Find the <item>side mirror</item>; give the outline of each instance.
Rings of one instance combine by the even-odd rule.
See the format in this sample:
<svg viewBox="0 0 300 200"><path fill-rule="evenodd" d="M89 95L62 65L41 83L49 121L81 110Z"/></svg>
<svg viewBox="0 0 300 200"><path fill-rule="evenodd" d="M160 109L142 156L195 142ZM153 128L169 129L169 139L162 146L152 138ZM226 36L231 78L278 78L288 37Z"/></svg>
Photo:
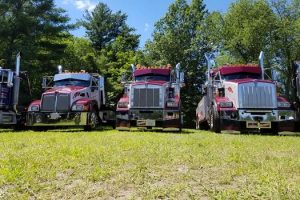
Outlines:
<svg viewBox="0 0 300 200"><path fill-rule="evenodd" d="M207 93L207 86L206 85L202 85L201 89L201 93L202 95L206 95Z"/></svg>
<svg viewBox="0 0 300 200"><path fill-rule="evenodd" d="M185 79L185 77L183 76L185 76L184 73L185 72L180 72L180 83L184 83Z"/></svg>
<svg viewBox="0 0 300 200"><path fill-rule="evenodd" d="M104 82L104 77L100 76L99 77L98 84L99 88L102 88L100 89L104 88L105 83Z"/></svg>
<svg viewBox="0 0 300 200"><path fill-rule="evenodd" d="M126 82L126 74L124 73L123 75L122 73L121 84L125 84Z"/></svg>
<svg viewBox="0 0 300 200"><path fill-rule="evenodd" d="M43 89L47 88L47 78L45 77L43 77L42 86Z"/></svg>
<svg viewBox="0 0 300 200"><path fill-rule="evenodd" d="M278 79L278 72L275 70L271 70L272 79L273 81L277 81Z"/></svg>
<svg viewBox="0 0 300 200"><path fill-rule="evenodd" d="M54 77L52 76L45 76L44 78L43 76L42 87L43 89L47 89L52 88L53 81Z"/></svg>
<svg viewBox="0 0 300 200"><path fill-rule="evenodd" d="M13 87L14 83L13 85L14 79L14 73L11 71L8 72L8 76L7 79L8 77L7 82L7 86L9 87Z"/></svg>

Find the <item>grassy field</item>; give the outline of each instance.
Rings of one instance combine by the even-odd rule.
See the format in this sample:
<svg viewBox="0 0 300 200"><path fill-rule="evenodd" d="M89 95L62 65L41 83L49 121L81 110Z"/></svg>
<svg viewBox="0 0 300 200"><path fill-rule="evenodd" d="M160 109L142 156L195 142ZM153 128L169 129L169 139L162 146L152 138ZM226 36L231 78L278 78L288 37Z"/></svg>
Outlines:
<svg viewBox="0 0 300 200"><path fill-rule="evenodd" d="M300 137L292 136L275 136L214 134L209 132L186 130L184 134L148 132L120 132L111 129L110 131L88 132L75 131L21 132L16 133L3 131L0 134L0 199L300 199Z"/></svg>

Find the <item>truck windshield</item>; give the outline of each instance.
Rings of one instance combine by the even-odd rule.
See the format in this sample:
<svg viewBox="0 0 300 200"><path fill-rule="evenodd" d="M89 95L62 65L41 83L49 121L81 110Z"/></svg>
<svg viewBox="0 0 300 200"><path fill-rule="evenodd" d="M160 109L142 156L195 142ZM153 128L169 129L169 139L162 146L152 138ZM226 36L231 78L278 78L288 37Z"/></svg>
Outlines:
<svg viewBox="0 0 300 200"><path fill-rule="evenodd" d="M54 87L65 86L76 86L89 87L90 85L90 81L79 80L75 79L65 79L63 80L55 81L54 83Z"/></svg>
<svg viewBox="0 0 300 200"><path fill-rule="evenodd" d="M169 76L157 75L147 75L143 76L139 76L135 77L135 81L137 82L148 81L166 81L166 82L170 81L170 77Z"/></svg>
<svg viewBox="0 0 300 200"><path fill-rule="evenodd" d="M247 78L254 79L261 79L261 76L259 74L245 73L237 73L239 74L235 74L223 75L223 79L228 81L229 80L244 79L249 79Z"/></svg>

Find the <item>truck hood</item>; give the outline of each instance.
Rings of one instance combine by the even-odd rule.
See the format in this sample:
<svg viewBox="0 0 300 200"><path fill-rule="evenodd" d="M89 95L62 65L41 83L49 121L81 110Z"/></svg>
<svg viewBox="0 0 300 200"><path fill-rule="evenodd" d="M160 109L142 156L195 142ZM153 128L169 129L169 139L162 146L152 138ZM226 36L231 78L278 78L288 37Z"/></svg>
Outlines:
<svg viewBox="0 0 300 200"><path fill-rule="evenodd" d="M60 86L62 87L58 87L52 88L43 93L45 94L58 93L62 93L69 94L73 92L79 91L85 88L86 87L78 86Z"/></svg>

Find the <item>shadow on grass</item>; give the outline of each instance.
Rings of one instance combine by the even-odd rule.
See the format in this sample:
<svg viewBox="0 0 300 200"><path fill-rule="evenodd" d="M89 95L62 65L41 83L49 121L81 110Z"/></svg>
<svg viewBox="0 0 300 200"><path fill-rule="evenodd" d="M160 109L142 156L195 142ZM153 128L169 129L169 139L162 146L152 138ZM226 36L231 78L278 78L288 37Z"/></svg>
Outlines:
<svg viewBox="0 0 300 200"><path fill-rule="evenodd" d="M272 133L266 132L261 133L259 132L245 132L241 133L238 131L231 131L225 130L227 131L222 131L222 134L235 135L243 135L247 136L251 135L262 136L272 136L276 137L281 136L287 136L300 137L300 133L294 132L279 132L277 135Z"/></svg>
<svg viewBox="0 0 300 200"><path fill-rule="evenodd" d="M139 132L148 133L153 133L170 134L193 134L196 133L190 130L183 129L182 131L165 131L158 129L144 129L132 128L129 130L118 130L118 132L131 133Z"/></svg>

